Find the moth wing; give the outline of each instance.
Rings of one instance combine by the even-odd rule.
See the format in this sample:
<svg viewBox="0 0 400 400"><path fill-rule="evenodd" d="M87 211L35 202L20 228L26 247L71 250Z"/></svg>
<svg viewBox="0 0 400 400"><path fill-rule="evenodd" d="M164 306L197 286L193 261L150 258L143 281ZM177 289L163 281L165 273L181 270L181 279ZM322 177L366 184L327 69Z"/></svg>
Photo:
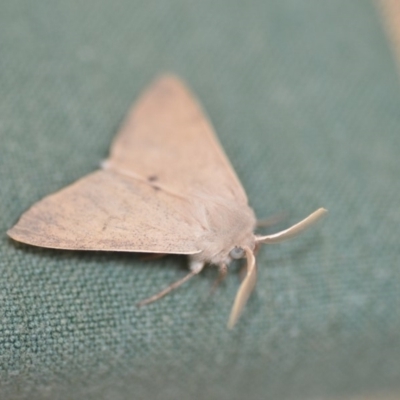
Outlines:
<svg viewBox="0 0 400 400"><path fill-rule="evenodd" d="M146 183L109 171L97 171L85 177L56 193L48 196L34 205L22 215L18 223L8 231L8 235L18 241L37 246L62 249L143 252L188 254L194 254L200 251L198 244L201 233L199 222L192 218L191 205L187 200L174 197Z"/></svg>
<svg viewBox="0 0 400 400"><path fill-rule="evenodd" d="M142 96L131 111L112 145L109 159L105 162L104 167L121 173L154 181L162 188L167 188L172 192L191 197L201 194L231 199L240 204L248 204L245 192L200 106L186 87L178 78L167 75L156 81Z"/></svg>

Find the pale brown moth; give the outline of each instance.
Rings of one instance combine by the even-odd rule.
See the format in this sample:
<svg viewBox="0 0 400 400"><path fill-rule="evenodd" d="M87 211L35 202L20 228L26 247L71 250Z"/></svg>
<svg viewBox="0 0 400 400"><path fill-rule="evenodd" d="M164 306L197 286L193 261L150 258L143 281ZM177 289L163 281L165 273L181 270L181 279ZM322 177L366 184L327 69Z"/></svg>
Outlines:
<svg viewBox="0 0 400 400"><path fill-rule="evenodd" d="M253 210L249 207L246 194L201 108L187 88L178 78L168 75L160 78L145 92L133 108L111 146L110 156L102 165L101 169L86 176L69 186L39 201L23 214L17 224L7 232L15 240L32 245L57 249L136 252L189 255L190 273L164 290L140 303L144 305L160 298L200 272L207 263L218 266L221 280L226 274L228 266L233 259L247 258L247 270L235 299L228 324L230 328L235 324L256 282L256 269L255 252L261 243L277 243L295 236L321 218L327 211L321 208L294 226L272 235L260 236L254 234L257 223Z"/></svg>

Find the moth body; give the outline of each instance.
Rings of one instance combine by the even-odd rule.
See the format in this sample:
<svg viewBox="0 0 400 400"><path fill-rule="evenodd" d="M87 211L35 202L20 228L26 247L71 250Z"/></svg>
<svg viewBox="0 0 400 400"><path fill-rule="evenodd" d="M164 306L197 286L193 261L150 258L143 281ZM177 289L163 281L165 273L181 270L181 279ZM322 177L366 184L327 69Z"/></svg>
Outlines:
<svg viewBox="0 0 400 400"><path fill-rule="evenodd" d="M232 260L245 257L247 261L247 272L236 296L228 324L229 328L235 324L256 282L256 272L255 251L260 243L276 243L295 236L317 221L327 212L323 209L317 210L304 220L284 231L268 236L255 236L256 220L253 210L249 207L246 194L200 106L183 83L175 77L167 75L156 81L142 96L129 114L112 144L109 156L101 165L101 169L90 174L33 205L7 233L14 240L37 246L69 250L117 251L188 255L190 260L190 273L162 291L139 304L146 304L158 299L176 288L201 271L205 264L213 264L219 267L221 277L225 276L228 266Z"/></svg>

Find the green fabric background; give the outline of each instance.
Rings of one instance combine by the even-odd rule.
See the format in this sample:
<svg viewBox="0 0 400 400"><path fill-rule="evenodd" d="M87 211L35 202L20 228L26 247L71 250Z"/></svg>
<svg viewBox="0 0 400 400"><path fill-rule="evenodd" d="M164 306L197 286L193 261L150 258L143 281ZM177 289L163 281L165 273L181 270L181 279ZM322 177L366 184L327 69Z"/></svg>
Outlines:
<svg viewBox="0 0 400 400"><path fill-rule="evenodd" d="M6 0L0 5L0 397L7 399L255 399L307 399L395 389L400 381L400 178L400 87L393 58L374 4L364 0L306 1L288 0L248 1L234 0L98 1ZM97 168L131 103L153 78L166 70L184 77L202 102L248 194L250 201L260 218L287 211L290 217L274 228L281 229L299 220L321 205L329 209L329 218L296 240L263 249L258 256L259 274L257 289L234 331L225 330L226 322L239 282L236 265L225 282L211 299L208 292L217 272L211 268L165 299L140 310L134 304L185 274L186 258L177 256L145 263L133 254L68 252L35 248L11 242L4 233L31 204Z"/></svg>

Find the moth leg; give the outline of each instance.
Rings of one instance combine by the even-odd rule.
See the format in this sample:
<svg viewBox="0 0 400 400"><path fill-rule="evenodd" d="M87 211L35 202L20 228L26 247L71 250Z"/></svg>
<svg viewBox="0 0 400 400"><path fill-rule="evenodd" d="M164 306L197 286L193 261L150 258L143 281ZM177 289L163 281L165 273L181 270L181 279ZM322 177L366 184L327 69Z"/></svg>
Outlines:
<svg viewBox="0 0 400 400"><path fill-rule="evenodd" d="M204 267L205 263L202 261L190 260L190 262L189 266L190 270L196 274L200 273Z"/></svg>
<svg viewBox="0 0 400 400"><path fill-rule="evenodd" d="M226 278L228 270L227 266L225 263L218 265L219 273L219 274L212 287L210 292L213 294L221 282Z"/></svg>
<svg viewBox="0 0 400 400"><path fill-rule="evenodd" d="M240 269L239 273L239 277L240 281L243 281L244 277L245 278L247 271L247 266L245 265L243 265Z"/></svg>
<svg viewBox="0 0 400 400"><path fill-rule="evenodd" d="M203 269L204 263L195 261L197 262L192 261L190 265L191 270L187 275L175 282L171 284L167 287L158 293L138 303L139 307L153 302L163 297L172 291L180 286L191 278L199 273Z"/></svg>

